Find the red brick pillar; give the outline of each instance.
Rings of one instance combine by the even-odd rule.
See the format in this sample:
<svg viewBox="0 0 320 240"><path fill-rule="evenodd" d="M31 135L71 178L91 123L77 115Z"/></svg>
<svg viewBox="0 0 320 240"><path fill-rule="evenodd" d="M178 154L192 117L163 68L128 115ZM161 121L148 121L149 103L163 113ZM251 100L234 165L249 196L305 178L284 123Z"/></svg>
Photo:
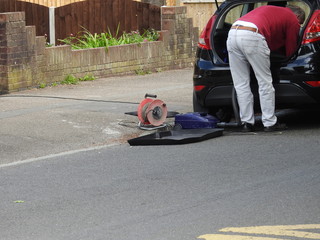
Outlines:
<svg viewBox="0 0 320 240"><path fill-rule="evenodd" d="M171 33L168 41L169 45L169 50L173 58L173 66L180 67L191 67L194 59L195 54L194 41L195 37L194 36L198 29L193 27L192 19L186 17L187 9L184 5L183 7L161 7L162 12L161 16L162 26L162 30L167 30Z"/></svg>
<svg viewBox="0 0 320 240"><path fill-rule="evenodd" d="M7 90L8 80L8 71L7 62L8 54L6 30L7 30L7 22L5 17L7 17L2 14L0 14L0 93L1 93Z"/></svg>
<svg viewBox="0 0 320 240"><path fill-rule="evenodd" d="M28 87L32 85L32 71L30 67L31 62L35 59L35 53L34 49L35 45L35 41L32 42L35 36L35 27L25 27L25 12L12 12L10 13L0 13L0 92L3 93Z"/></svg>

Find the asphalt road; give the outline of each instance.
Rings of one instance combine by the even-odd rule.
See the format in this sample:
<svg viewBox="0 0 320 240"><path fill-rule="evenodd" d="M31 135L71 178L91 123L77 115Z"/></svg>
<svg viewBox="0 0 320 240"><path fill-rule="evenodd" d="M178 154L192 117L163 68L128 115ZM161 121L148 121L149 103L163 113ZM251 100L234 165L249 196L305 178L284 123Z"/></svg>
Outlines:
<svg viewBox="0 0 320 240"><path fill-rule="evenodd" d="M129 146L125 139L145 133L135 127L121 126L119 122L136 122L134 116L125 116L124 112L133 111L146 92L157 94L159 98L167 102L169 110L184 112L191 110L191 70L180 70L150 75L107 79L82 85L24 91L0 98L2 109L0 116L1 126L0 203L0 239L9 240L67 239L110 240L186 240L190 239L219 240L282 240L320 239L320 171L319 148L320 122L313 113L286 111L279 117L289 125L289 130L279 133L262 133L241 134L227 129L223 136L192 144L165 146ZM21 129L20 134L12 130ZM142 85L140 80L149 81ZM102 88L97 88L97 83L101 84Z"/></svg>
<svg viewBox="0 0 320 240"><path fill-rule="evenodd" d="M181 70L169 71L145 75L123 76L100 79L90 82L83 82L78 85L66 85L21 91L7 95L0 95L0 164L10 164L14 162L30 160L54 154L84 150L90 148L95 148L111 144L117 144L126 142L128 138L137 136L144 133L138 129L138 118L124 113L136 111L139 103L143 100L146 93L157 95L157 99L164 101L167 105L169 111L176 111L183 113L192 111L192 69L183 69Z"/></svg>
<svg viewBox="0 0 320 240"><path fill-rule="evenodd" d="M208 240L235 240L319 239L320 231L320 201L319 128L306 130L292 130L282 134L271 134L243 135L228 133L224 136L194 144L167 146L139 146L131 147L125 144L49 158L45 160L0 168L0 182L1 220L0 225L1 239L9 240L62 239L159 240L182 240L202 238ZM290 228L293 224L301 236L292 237ZM231 227L241 228L235 232L218 232ZM261 229L263 233L255 234L261 226L271 226ZM298 230L301 225L307 232ZM251 227L251 231L244 228ZM282 232L277 228L282 227Z"/></svg>

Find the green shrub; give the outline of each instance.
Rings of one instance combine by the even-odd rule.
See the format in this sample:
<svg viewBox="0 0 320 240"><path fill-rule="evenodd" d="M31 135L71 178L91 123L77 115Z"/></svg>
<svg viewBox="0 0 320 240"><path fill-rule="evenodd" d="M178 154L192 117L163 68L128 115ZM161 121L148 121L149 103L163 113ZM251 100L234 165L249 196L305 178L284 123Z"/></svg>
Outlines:
<svg viewBox="0 0 320 240"><path fill-rule="evenodd" d="M67 75L67 76L64 80L59 83L65 85L69 85L73 84L74 85L79 83L79 81L75 76L71 75Z"/></svg>
<svg viewBox="0 0 320 240"><path fill-rule="evenodd" d="M71 74L69 74L69 76L68 74L64 80L60 82L60 84L65 85L75 85L82 81L92 81L96 79L92 74L86 75L84 77L80 77L78 78Z"/></svg>
<svg viewBox="0 0 320 240"><path fill-rule="evenodd" d="M129 33L124 32L121 36L118 37L119 25L115 35L113 36L110 31L98 34L96 33L92 34L87 30L82 31L75 36L71 35L71 36L58 41L68 45L71 45L72 49L80 49L93 48L104 47L108 48L110 46L120 45L127 44L139 43L151 41L157 41L159 37L159 34L155 29L145 30L142 34L138 31L133 31Z"/></svg>
<svg viewBox="0 0 320 240"><path fill-rule="evenodd" d="M80 78L79 77L79 81L92 81L96 79L92 74L88 74L90 75L85 75L84 77Z"/></svg>

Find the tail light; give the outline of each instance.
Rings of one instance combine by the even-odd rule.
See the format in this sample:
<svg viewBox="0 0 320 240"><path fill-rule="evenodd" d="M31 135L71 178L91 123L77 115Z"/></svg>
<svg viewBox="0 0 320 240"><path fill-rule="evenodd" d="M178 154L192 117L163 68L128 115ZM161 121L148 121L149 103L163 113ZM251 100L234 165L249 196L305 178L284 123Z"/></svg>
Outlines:
<svg viewBox="0 0 320 240"><path fill-rule="evenodd" d="M320 40L320 10L316 10L318 11L315 11L310 20L305 32L304 38L302 42L302 44L305 44Z"/></svg>
<svg viewBox="0 0 320 240"><path fill-rule="evenodd" d="M201 33L199 39L198 46L201 48L209 50L211 49L210 41L210 37L212 29L213 24L215 21L217 16L215 15L213 15L209 20L205 27Z"/></svg>
<svg viewBox="0 0 320 240"><path fill-rule="evenodd" d="M195 86L194 87L194 91L198 92L199 91L200 91L206 87L203 85L197 85Z"/></svg>
<svg viewBox="0 0 320 240"><path fill-rule="evenodd" d="M306 81L305 83L312 87L320 87L320 81Z"/></svg>
<svg viewBox="0 0 320 240"><path fill-rule="evenodd" d="M305 32L304 38L302 42L302 44L304 44L311 43L316 41L320 41L320 10L316 10L318 11L315 11L310 20ZM320 87L320 81L306 81L305 83L312 87Z"/></svg>

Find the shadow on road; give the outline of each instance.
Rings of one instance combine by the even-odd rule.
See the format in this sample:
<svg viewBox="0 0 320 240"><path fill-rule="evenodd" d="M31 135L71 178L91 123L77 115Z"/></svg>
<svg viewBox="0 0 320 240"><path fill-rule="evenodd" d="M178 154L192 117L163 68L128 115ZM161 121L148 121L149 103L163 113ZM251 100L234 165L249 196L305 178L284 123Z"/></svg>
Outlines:
<svg viewBox="0 0 320 240"><path fill-rule="evenodd" d="M279 123L284 123L288 126L288 130L305 130L320 129L320 110L308 109L280 109L282 110L277 110L276 115ZM263 126L261 118L261 113L256 113L255 120L255 132L246 133L250 135L259 133L263 132ZM226 127L224 131L233 134L236 132L241 132L241 127ZM234 118L230 121L236 123Z"/></svg>
<svg viewBox="0 0 320 240"><path fill-rule="evenodd" d="M287 110L280 111L278 115L277 115L280 122L286 123L290 129L294 129L296 130L301 129L305 129L320 128L320 110L313 110L305 109L307 110L295 109L285 109Z"/></svg>

